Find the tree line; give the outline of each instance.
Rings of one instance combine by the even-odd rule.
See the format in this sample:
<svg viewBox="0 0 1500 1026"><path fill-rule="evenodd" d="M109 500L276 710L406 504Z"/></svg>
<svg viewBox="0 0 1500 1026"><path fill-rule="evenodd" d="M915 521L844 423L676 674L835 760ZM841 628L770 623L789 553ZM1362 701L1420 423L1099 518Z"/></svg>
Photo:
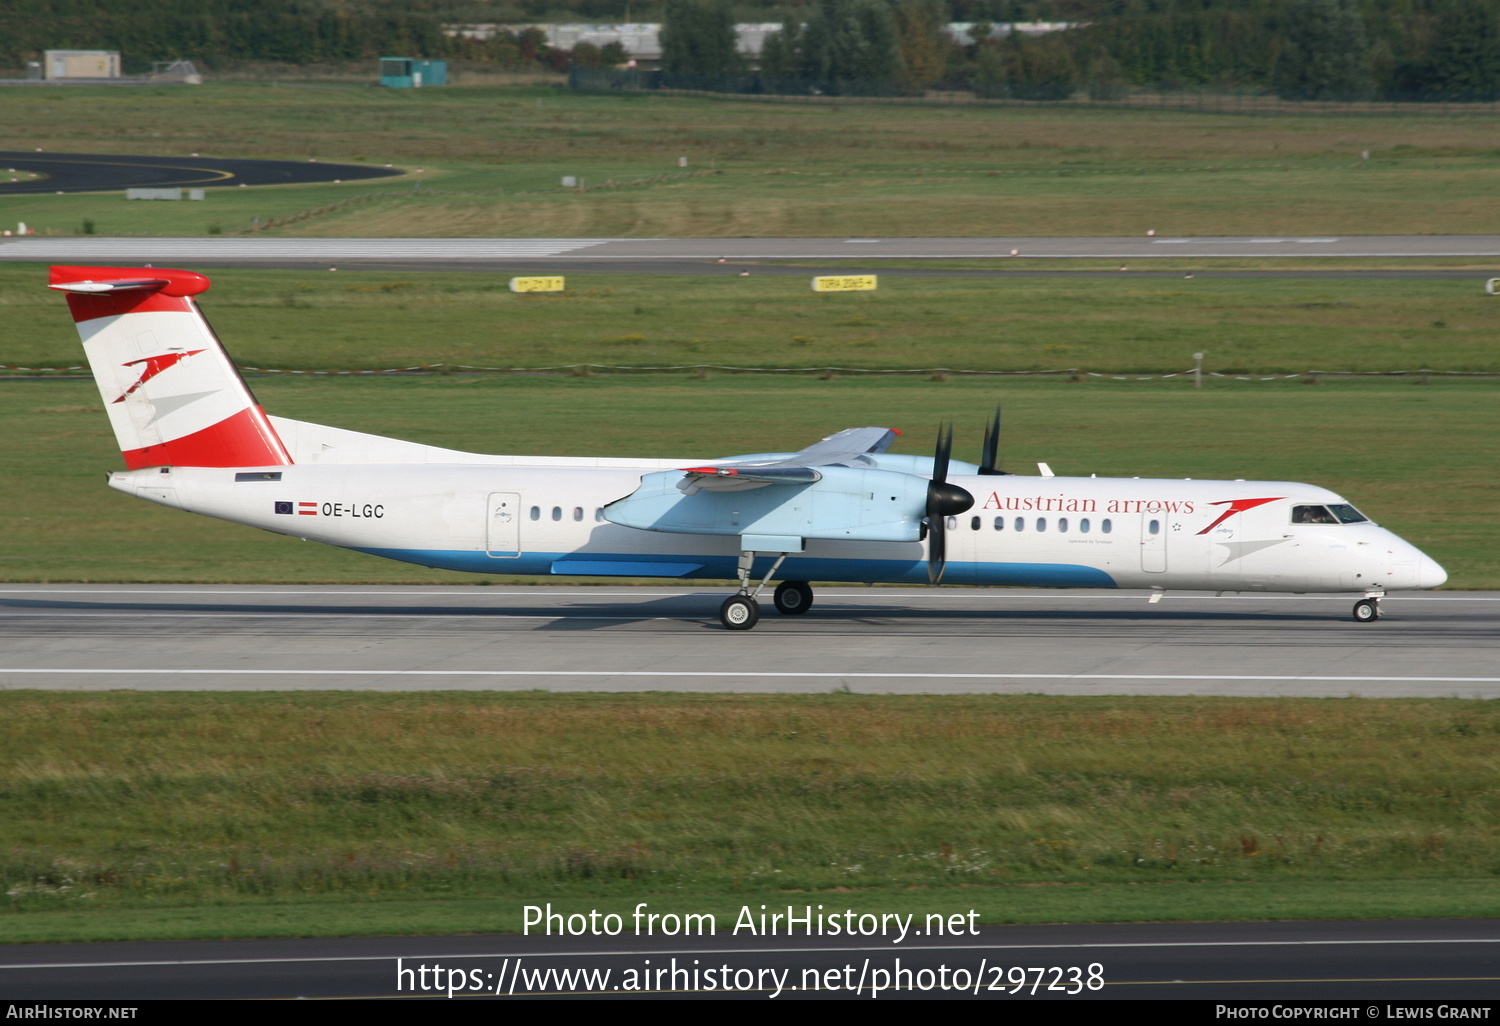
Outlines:
<svg viewBox="0 0 1500 1026"><path fill-rule="evenodd" d="M678 87L838 95L918 95L928 90L969 90L982 97L1046 100L1086 94L1109 100L1135 89L1200 89L1272 93L1291 99L1477 101L1500 100L1500 3L1492 0L814 0L770 8L767 0L619 0L571 0L579 20L622 21L633 2L636 21L660 19L664 54L660 84ZM120 50L128 73L140 73L156 60L189 58L210 69L257 61L305 64L403 56L456 59L505 69L615 66L625 62L624 49L581 44L571 52L551 49L540 29L513 29L482 40L446 35L444 24L542 15L552 0L28 0L7 4L0 36L0 64L17 69L46 49ZM782 24L753 64L736 52L734 22L757 18ZM996 24L1037 20L1068 22L1073 28L1038 36L1002 32ZM967 37L954 40L945 27L952 21L975 22Z"/></svg>
<svg viewBox="0 0 1500 1026"><path fill-rule="evenodd" d="M769 36L755 70L734 48L733 14L728 0L666 0L661 85L677 87L833 95L919 95L928 90L969 90L982 97L1058 101L1084 91L1095 100L1117 99L1134 87L1158 90L1193 89L1271 93L1289 99L1491 102L1500 99L1500 4L1490 0L1135 0L1104 4L1076 3L1069 29L1035 36L999 30L991 21L976 22L963 40L946 31L952 13L941 0L814 0L782 17L783 30Z"/></svg>

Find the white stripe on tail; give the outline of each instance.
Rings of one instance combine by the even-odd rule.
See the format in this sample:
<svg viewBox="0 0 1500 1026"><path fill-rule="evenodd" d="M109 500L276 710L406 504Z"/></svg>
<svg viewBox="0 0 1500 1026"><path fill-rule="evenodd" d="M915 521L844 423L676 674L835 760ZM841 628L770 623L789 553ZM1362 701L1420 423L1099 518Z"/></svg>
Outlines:
<svg viewBox="0 0 1500 1026"><path fill-rule="evenodd" d="M156 466L258 467L291 464L292 458L192 298L211 287L207 277L188 271L148 268L53 266L49 286L65 293L127 467L131 470Z"/></svg>

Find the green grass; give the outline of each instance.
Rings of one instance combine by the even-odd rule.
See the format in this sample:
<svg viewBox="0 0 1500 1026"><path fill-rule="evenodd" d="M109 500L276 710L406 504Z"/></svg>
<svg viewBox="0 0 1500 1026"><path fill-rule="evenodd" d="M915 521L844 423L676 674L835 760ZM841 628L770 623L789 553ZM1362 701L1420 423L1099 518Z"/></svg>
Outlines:
<svg viewBox="0 0 1500 1026"><path fill-rule="evenodd" d="M1500 161L1488 116L1400 115L1256 116L1113 109L774 104L689 97L578 95L551 85L416 91L289 89L266 84L212 83L204 86L11 91L0 124L14 147L69 151L265 157L396 164L420 175L392 182L213 190L203 203L128 203L117 195L0 197L0 224L23 220L47 232L76 233L88 217L102 234L205 235L214 224L232 233L359 196L379 197L277 228L293 234L371 236L897 236L1185 234L1468 234L1500 231L1494 202ZM642 184L621 184L677 172L679 156L709 176ZM583 193L559 189L561 175L581 176L591 188Z"/></svg>
<svg viewBox="0 0 1500 1026"><path fill-rule="evenodd" d="M941 278L885 276L875 293L814 295L807 278L756 274L749 277L572 275L565 294L518 296L507 291L508 276L478 273L319 272L224 269L210 272L216 286L202 301L206 312L243 366L288 369L372 370L431 363L508 367L540 367L587 363L640 367L711 364L757 367L902 369L943 368L996 371L1072 368L1101 372L1175 372L1191 366L1193 352L1207 350L1209 370L1232 373L1297 373L1303 371L1500 371L1500 302L1474 280L1053 278ZM46 367L77 365L80 352L66 307L45 285L42 266L0 264L0 365Z"/></svg>
<svg viewBox="0 0 1500 1026"><path fill-rule="evenodd" d="M14 692L0 695L0 797L8 829L0 858L0 938L71 935L359 932L380 921L402 930L514 928L521 904L545 902L621 908L653 896L662 908L708 912L758 900L980 910L986 922L1057 919L1500 913L1492 880L1500 868L1493 759L1500 712L1486 704L1448 700L1061 699L1044 697L712 696L493 694L65 694ZM1294 907L1290 896L1318 892L1317 901ZM141 926L125 922L134 909L149 914Z"/></svg>

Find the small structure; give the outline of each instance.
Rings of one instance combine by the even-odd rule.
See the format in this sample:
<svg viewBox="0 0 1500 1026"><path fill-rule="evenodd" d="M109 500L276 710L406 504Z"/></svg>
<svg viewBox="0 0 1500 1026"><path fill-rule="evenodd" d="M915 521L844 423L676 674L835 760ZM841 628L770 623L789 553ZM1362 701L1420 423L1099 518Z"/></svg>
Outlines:
<svg viewBox="0 0 1500 1026"><path fill-rule="evenodd" d="M181 201L184 197L184 189L177 187L154 188L150 187L132 187L126 189L126 200L156 200ZM188 201L201 201L205 199L205 190L201 188L194 188L186 190Z"/></svg>
<svg viewBox="0 0 1500 1026"><path fill-rule="evenodd" d="M87 50L46 50L43 55L43 75L46 80L75 79L116 79L121 77L119 51Z"/></svg>
<svg viewBox="0 0 1500 1026"><path fill-rule="evenodd" d="M382 86L392 88L414 88L447 85L447 61L393 57L382 57L380 61L380 81Z"/></svg>

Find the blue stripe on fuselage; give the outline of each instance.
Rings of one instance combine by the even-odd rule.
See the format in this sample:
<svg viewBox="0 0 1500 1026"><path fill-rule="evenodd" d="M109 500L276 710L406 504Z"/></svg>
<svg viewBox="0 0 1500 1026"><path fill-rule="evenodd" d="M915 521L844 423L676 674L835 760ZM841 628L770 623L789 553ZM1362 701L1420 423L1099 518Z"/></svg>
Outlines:
<svg viewBox="0 0 1500 1026"><path fill-rule="evenodd" d="M738 562L735 556L691 554L646 556L630 553L528 552L515 557L497 558L480 551L358 548L354 551L430 567L486 574L552 575L554 562L587 560L592 563L623 563L639 567L648 562L660 563L665 568L691 563L702 565L689 573L663 573L678 579L734 579ZM1116 588L1116 581L1100 569L1072 564L1006 562L948 563L945 583L1007 586ZM927 583L926 561L837 558L789 556L777 573L777 580L808 580L854 582ZM752 576L765 575L774 561L774 556L757 556Z"/></svg>

